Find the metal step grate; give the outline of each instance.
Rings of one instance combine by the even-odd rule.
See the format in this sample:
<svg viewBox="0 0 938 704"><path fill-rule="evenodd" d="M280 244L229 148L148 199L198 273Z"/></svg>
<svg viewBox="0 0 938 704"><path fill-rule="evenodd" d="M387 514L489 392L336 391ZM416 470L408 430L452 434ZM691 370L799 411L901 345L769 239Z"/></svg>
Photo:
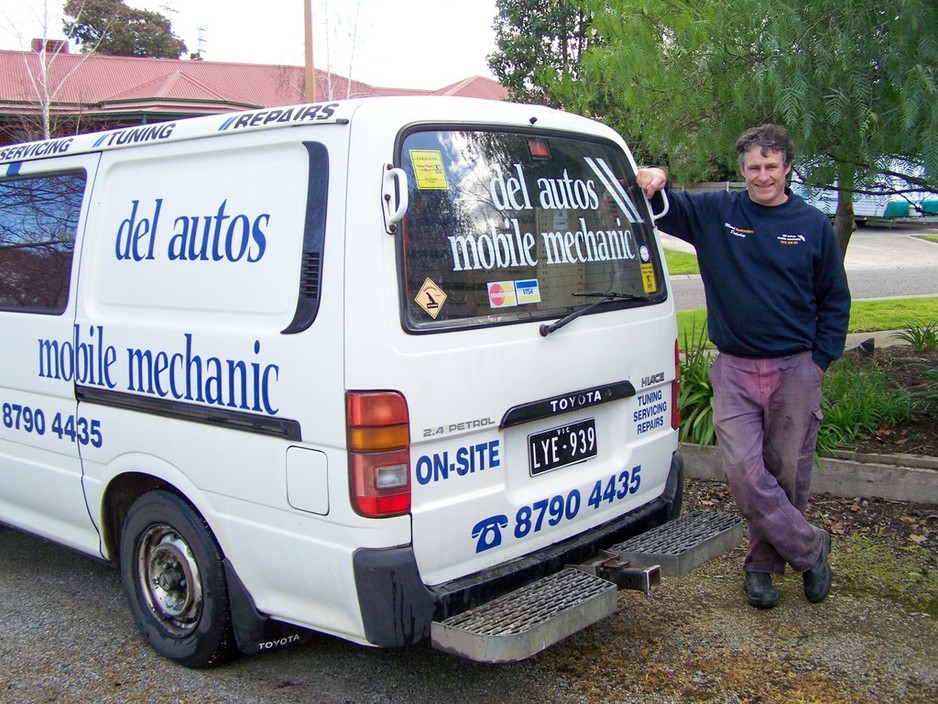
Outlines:
<svg viewBox="0 0 938 704"><path fill-rule="evenodd" d="M739 515L722 512L694 511L666 524L614 546L609 551L618 555L620 559L635 566L659 565L663 576L677 576L685 574L704 562L734 548L743 540L743 520Z"/></svg>
<svg viewBox="0 0 938 704"><path fill-rule="evenodd" d="M442 622L434 622L431 627L431 639L434 647L479 662L512 662L526 658L614 612L617 607L617 585L573 568L565 569L490 602L452 617Z"/></svg>

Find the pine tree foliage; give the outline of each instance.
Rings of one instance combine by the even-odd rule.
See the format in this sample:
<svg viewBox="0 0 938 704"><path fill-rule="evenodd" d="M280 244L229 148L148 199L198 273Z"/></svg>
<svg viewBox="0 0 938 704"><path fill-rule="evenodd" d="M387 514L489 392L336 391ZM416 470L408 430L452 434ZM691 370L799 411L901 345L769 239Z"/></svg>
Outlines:
<svg viewBox="0 0 938 704"><path fill-rule="evenodd" d="M576 80L580 56L590 44L591 37L588 31L589 17L570 0L496 0L498 14L493 24L496 34L496 51L487 58L489 66L501 84L508 89L510 98L517 101L552 104L556 103L555 93L551 86Z"/></svg>
<svg viewBox="0 0 938 704"><path fill-rule="evenodd" d="M674 177L684 181L713 178L736 166L733 145L740 132L748 126L771 121L787 125L799 146L798 171L813 185L838 183L842 192L836 227L844 250L853 229L852 194L881 188L884 174L908 176L896 189L912 196L923 191L938 192L938 4L933 0L748 0L570 0L592 19L589 29L596 37L578 61L576 81L554 82L547 88L569 109L591 113L598 93L610 102L613 125L650 152L664 155Z"/></svg>

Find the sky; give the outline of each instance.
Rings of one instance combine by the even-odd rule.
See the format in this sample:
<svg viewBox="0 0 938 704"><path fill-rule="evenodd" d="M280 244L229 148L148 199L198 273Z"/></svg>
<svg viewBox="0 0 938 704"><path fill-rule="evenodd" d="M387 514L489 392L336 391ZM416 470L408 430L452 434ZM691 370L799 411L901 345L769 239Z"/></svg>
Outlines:
<svg viewBox="0 0 938 704"><path fill-rule="evenodd" d="M485 59L495 49L492 25L497 13L494 0L306 0L312 4L314 61L316 69L329 70L375 86L428 89L434 90L475 75L493 78ZM262 0L252 3L229 0L124 0L128 6L162 13L170 20L174 34L184 40L190 53L201 50L205 60L302 66L304 62L304 0ZM64 38L60 11L66 0L2 0L0 7L0 49L28 50L31 38L41 36L44 25L50 38Z"/></svg>

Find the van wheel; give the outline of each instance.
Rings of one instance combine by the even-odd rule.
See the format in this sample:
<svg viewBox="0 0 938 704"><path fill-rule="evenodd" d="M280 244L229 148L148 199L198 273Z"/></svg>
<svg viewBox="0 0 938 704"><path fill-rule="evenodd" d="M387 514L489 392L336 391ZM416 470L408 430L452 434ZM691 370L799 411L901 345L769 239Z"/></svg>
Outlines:
<svg viewBox="0 0 938 704"><path fill-rule="evenodd" d="M121 534L120 549L120 568L123 585L135 620L144 638L160 655L192 668L204 668L220 664L231 656L233 639L228 596L220 551L205 521L180 496L164 491L151 491L138 498L130 508Z"/></svg>

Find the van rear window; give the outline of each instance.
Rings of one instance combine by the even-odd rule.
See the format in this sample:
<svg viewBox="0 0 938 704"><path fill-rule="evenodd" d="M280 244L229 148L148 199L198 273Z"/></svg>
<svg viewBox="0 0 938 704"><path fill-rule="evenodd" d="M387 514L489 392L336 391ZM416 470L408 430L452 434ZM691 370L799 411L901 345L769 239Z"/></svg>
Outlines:
<svg viewBox="0 0 938 704"><path fill-rule="evenodd" d="M658 253L644 199L634 183L634 173L623 151L612 143L560 135L457 130L425 130L410 132L402 142L401 165L408 175L409 203L400 242L403 280L402 295L405 327L413 332L519 322L555 317L596 301L602 294L619 294L596 311L658 303L666 296Z"/></svg>

